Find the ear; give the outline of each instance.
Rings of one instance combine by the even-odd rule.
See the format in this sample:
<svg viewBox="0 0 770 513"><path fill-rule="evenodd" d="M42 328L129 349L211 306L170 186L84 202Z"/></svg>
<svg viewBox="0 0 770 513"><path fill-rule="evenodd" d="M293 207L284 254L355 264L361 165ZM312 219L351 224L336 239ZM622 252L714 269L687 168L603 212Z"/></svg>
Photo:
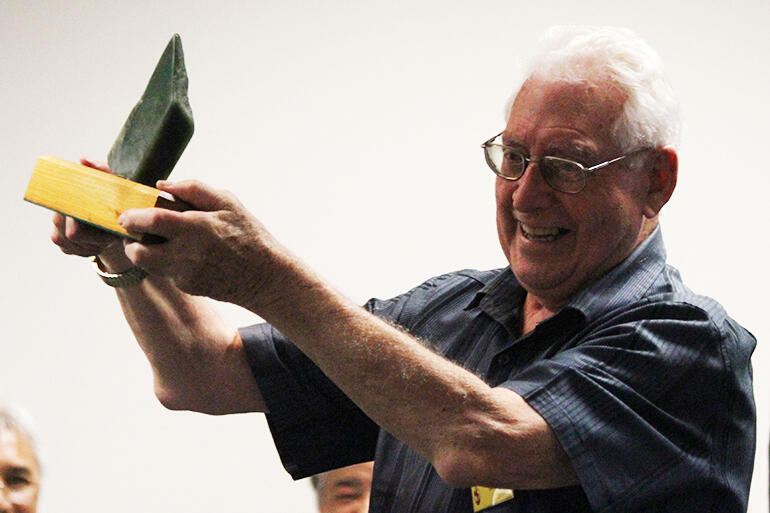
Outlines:
<svg viewBox="0 0 770 513"><path fill-rule="evenodd" d="M655 153L651 166L647 169L648 177L648 189L643 212L644 216L648 218L654 218L668 201L673 193L677 182L678 170L678 157L676 151L671 147L667 146L653 150Z"/></svg>

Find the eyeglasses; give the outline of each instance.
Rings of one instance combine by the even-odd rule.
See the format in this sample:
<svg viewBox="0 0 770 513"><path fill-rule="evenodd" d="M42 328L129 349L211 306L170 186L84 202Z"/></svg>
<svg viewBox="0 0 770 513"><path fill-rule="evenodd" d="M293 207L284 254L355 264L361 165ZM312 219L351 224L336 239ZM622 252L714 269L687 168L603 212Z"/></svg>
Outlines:
<svg viewBox="0 0 770 513"><path fill-rule="evenodd" d="M523 149L506 146L492 142L503 134L502 132L481 144L484 150L486 162L495 174L507 180L516 181L522 177L531 162L536 161L540 171L546 183L552 188L557 191L569 194L576 194L584 189L589 174L647 149L642 148L590 167L586 167L580 163L567 159L551 156L545 156L534 159L525 155Z"/></svg>

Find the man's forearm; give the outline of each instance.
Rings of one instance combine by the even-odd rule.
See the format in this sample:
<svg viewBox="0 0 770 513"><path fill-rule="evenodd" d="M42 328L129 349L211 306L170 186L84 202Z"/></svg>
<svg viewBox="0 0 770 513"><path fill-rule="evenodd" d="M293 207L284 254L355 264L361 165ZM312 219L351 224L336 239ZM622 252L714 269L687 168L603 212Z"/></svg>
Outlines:
<svg viewBox="0 0 770 513"><path fill-rule="evenodd" d="M125 250L131 261L157 275L168 276L179 289L244 306L270 322L304 352L372 419L430 460L440 473L452 486L480 485L519 488L560 486L576 482L571 466L546 422L516 394L504 388L491 388L473 374L435 354L409 335L373 316L337 292L275 239L253 215L230 193L216 190L196 180L177 183L159 182L157 187L201 209L182 213L158 209L129 210L121 216L121 224L126 230L161 235L169 241L159 245L128 244Z"/></svg>
<svg viewBox="0 0 770 513"><path fill-rule="evenodd" d="M264 411L264 403L249 368L238 333L227 327L207 299L182 292L168 279L150 275L138 285L115 289L126 318L141 348L146 355L153 369L155 394L167 408L192 410L213 414L235 413L249 411ZM108 250L101 258L106 269L113 272L120 272L134 265L119 248Z"/></svg>
<svg viewBox="0 0 770 513"><path fill-rule="evenodd" d="M473 374L434 353L407 333L373 316L347 299L298 261L287 258L283 264L281 293L265 294L271 300L246 306L253 309L276 327L316 363L372 419L432 462L444 479L454 486L480 484L503 487L530 488L560 486L575 483L575 476L567 459L547 425L519 396L506 389L493 389Z"/></svg>

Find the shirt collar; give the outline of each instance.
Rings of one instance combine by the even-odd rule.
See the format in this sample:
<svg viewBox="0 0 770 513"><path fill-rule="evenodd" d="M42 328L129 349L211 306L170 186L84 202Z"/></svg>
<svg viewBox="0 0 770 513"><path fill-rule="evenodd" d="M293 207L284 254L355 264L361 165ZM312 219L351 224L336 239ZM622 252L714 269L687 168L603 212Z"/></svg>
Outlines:
<svg viewBox="0 0 770 513"><path fill-rule="evenodd" d="M638 245L626 259L599 279L580 291L571 299L563 310L572 309L581 312L588 322L606 312L639 299L647 292L665 266L666 256L661 230L659 226L643 241ZM518 317L526 293L509 267L500 270L475 296L467 308L480 307L498 321L506 325L512 322L512 317Z"/></svg>
<svg viewBox="0 0 770 513"><path fill-rule="evenodd" d="M505 327L508 332L516 339L520 327L521 309L527 292L518 282L510 267L506 267L499 270L482 289L477 292L466 309L479 308Z"/></svg>
<svg viewBox="0 0 770 513"><path fill-rule="evenodd" d="M627 258L600 278L579 292L569 301L568 306L580 310L586 317L590 321L609 311L638 300L643 297L652 286L666 264L666 255L661 230L659 226L648 237L637 246Z"/></svg>

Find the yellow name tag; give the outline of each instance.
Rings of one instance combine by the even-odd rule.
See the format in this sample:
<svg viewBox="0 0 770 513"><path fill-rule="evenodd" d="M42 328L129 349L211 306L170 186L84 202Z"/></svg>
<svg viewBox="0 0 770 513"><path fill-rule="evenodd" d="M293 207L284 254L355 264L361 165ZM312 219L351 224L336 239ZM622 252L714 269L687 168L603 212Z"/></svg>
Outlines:
<svg viewBox="0 0 770 513"><path fill-rule="evenodd" d="M510 489L506 489L490 488L478 486L473 486L471 490L474 512L478 512L486 509L492 506L505 502L514 498L514 492Z"/></svg>

